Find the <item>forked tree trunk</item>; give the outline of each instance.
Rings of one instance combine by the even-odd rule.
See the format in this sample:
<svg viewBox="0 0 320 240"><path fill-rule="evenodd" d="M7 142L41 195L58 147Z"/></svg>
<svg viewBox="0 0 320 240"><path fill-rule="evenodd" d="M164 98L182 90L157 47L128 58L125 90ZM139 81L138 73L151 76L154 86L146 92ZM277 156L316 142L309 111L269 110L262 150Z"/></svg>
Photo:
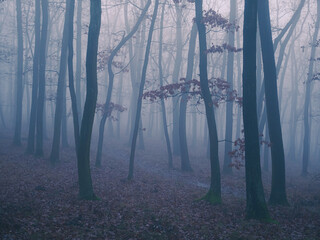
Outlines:
<svg viewBox="0 0 320 240"><path fill-rule="evenodd" d="M139 90L137 108L133 134L131 147L130 160L129 167L128 180L130 180L133 178L134 162L135 151L136 147L136 143L138 135L140 118L141 118L142 98L145 83L148 64L150 51L151 47L152 39L153 32L156 19L158 10L159 0L155 0L155 5L150 27L148 35L147 45L146 48L144 61L142 71L140 86Z"/></svg>
<svg viewBox="0 0 320 240"><path fill-rule="evenodd" d="M114 80L114 74L112 68L112 63L114 58L125 43L135 34L139 27L147 12L149 7L151 4L151 0L149 0L146 5L141 14L135 25L132 29L120 42L112 51L108 59L108 69L109 79L108 90L104 108L103 116L100 122L99 131L98 148L97 150L96 161L95 165L100 168L101 164L102 148L104 135L104 131L105 125L108 115L109 106L111 101L112 92Z"/></svg>
<svg viewBox="0 0 320 240"><path fill-rule="evenodd" d="M246 218L261 219L269 219L269 215L265 199L261 176L259 141L256 94L256 44L257 22L257 1L247 0L245 1L244 20L243 43L243 117L244 125L245 147L245 163L246 185L246 195L247 199L246 208Z"/></svg>

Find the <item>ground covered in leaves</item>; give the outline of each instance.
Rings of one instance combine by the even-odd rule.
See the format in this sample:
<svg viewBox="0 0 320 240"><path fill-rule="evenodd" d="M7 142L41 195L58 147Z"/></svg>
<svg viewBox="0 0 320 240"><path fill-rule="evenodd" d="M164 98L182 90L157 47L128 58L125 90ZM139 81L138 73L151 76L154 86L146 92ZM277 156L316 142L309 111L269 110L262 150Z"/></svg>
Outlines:
<svg viewBox="0 0 320 240"><path fill-rule="evenodd" d="M268 207L274 223L264 223L245 219L244 213L245 205L245 187L243 169L230 176L222 176L223 204L214 206L204 201L196 201L206 193L209 181L208 160L204 158L193 159L193 166L199 163L192 173L183 173L178 170L167 170L165 156L145 152L141 151L137 153L134 180L129 182L125 180L127 173L129 149L122 146L113 148L113 153L106 151L103 160L103 167L99 169L92 167L92 175L95 192L100 199L96 201L85 201L77 199L78 188L77 179L76 159L72 149L66 149L62 152L60 163L53 168L46 158L36 158L24 154L24 147L12 147L9 141L1 138L0 143L0 239L143 239L229 239L233 240L248 239L271 239L292 240L296 239L313 240L320 239L320 179L313 175L303 179L294 170L288 178L287 188L290 207ZM263 178L267 197L270 190L270 174L264 173ZM179 164L179 159L175 159L176 168Z"/></svg>

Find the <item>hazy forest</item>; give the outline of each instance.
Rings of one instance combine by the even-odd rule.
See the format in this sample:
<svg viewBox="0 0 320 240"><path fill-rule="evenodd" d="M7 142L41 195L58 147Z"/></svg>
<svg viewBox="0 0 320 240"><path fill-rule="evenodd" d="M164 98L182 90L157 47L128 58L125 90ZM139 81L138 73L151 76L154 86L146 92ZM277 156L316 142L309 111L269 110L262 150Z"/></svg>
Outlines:
<svg viewBox="0 0 320 240"><path fill-rule="evenodd" d="M320 0L60 0L0 0L0 240L23 239L164 239L297 240L316 240L320 238Z"/></svg>

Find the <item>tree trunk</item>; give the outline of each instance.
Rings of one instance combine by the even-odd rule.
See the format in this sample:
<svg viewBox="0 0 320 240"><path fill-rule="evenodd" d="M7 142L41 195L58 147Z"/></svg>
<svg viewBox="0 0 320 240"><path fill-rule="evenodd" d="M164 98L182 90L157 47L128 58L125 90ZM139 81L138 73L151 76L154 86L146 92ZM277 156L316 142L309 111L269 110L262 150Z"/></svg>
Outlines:
<svg viewBox="0 0 320 240"><path fill-rule="evenodd" d="M316 56L316 44L319 30L320 20L320 4L319 0L317 0L317 18L315 26L315 29L312 41L311 54L309 60L308 77L306 83L306 89L304 105L304 129L303 152L302 173L302 177L308 175L308 169L310 150L310 128L311 120L310 116L311 112L311 105L310 107L311 102L312 88L311 88L313 73L315 54Z"/></svg>
<svg viewBox="0 0 320 240"><path fill-rule="evenodd" d="M78 170L79 192L79 198L82 199L92 200L96 199L93 189L90 168L90 150L92 131L94 119L97 97L98 92L97 79L97 57L99 36L100 32L101 20L101 0L90 0L90 22L88 35L87 56L86 62L87 80L87 92L83 115L81 125L78 153L77 160L78 158Z"/></svg>
<svg viewBox="0 0 320 240"><path fill-rule="evenodd" d="M35 132L36 123L37 107L38 92L39 72L39 62L40 34L40 0L35 0L35 44L33 60L33 72L32 93L32 98L31 109L29 127L28 139L26 153L29 154L34 154Z"/></svg>
<svg viewBox="0 0 320 240"><path fill-rule="evenodd" d="M186 87L186 88L181 98L180 102L180 106L179 111L180 109L179 118L179 134L180 146L181 166L181 170L184 171L192 171L192 169L189 158L187 142L186 129L186 114L188 98L188 92L190 87ZM194 22L193 24L190 36L189 44L187 70L186 79L184 80L188 81L192 80L195 51L197 34L197 26Z"/></svg>
<svg viewBox="0 0 320 240"><path fill-rule="evenodd" d="M43 141L44 133L43 129L44 125L44 115L45 95L46 73L46 50L48 31L47 33L48 27L48 0L42 0L42 26L41 33L40 48L39 71L39 88L37 105L37 120L36 135L37 133L36 142L36 150L35 152L36 156L43 156Z"/></svg>
<svg viewBox="0 0 320 240"><path fill-rule="evenodd" d="M129 169L128 180L130 180L133 178L134 160L135 151L137 138L138 134L140 118L141 117L142 99L143 91L146 79L147 68L148 64L151 45L153 32L158 10L159 0L155 0L155 5L148 36L147 44L145 54L144 62L142 70L141 80L140 85L138 99L136 115L132 140Z"/></svg>
<svg viewBox="0 0 320 240"><path fill-rule="evenodd" d="M58 79L58 85L56 99L56 105L54 121L54 131L52 147L50 157L50 161L54 164L59 160L60 144L61 128L63 113L63 107L65 99L64 93L66 89L66 85L65 81L67 61L68 40L69 36L69 28L68 30L69 22L69 17L71 4L71 0L67 0L64 25L63 32L61 52L60 61L60 69Z"/></svg>
<svg viewBox="0 0 320 240"><path fill-rule="evenodd" d="M226 174L230 174L232 173L232 169L230 165L232 162L232 160L229 154L232 150L233 130L233 101L228 101L226 107L226 117L225 140L225 149L224 156L223 173ZM233 89L234 67L234 53L235 52L232 51L228 52L227 65L227 81L230 86L230 89ZM236 0L230 0L230 17L229 22L233 24L235 24L236 16ZM230 29L228 33L228 44L233 47L234 47L235 43L235 27L231 29Z"/></svg>
<svg viewBox="0 0 320 240"><path fill-rule="evenodd" d="M258 4L258 12L260 31L260 36L261 42L265 84L266 105L269 134L271 143L272 167L272 178L271 191L269 203L275 205L288 205L286 194L285 173L285 161L280 118L277 88L277 74L275 61L273 47L271 28L269 10L269 4L268 0L260 0Z"/></svg>
<svg viewBox="0 0 320 240"><path fill-rule="evenodd" d="M71 0L70 12L69 16L70 20L69 21L69 27L68 25L69 30L68 49L68 66L69 84L69 88L71 99L73 118L74 138L75 143L76 153L78 152L79 136L79 119L78 108L77 103L78 105L74 84L73 61L73 26L74 26L73 22L74 16L75 0Z"/></svg>
<svg viewBox="0 0 320 240"><path fill-rule="evenodd" d="M182 8L181 4L176 1L175 4L175 8L177 17L176 22L176 54L173 72L172 75L172 83L178 83L179 81L180 71L182 60L183 43L182 42L182 28L181 24L182 20ZM174 97L172 98L173 124L172 134L173 150L173 155L179 156L178 155L180 154L179 129L179 101L178 97Z"/></svg>
<svg viewBox="0 0 320 240"><path fill-rule="evenodd" d="M168 157L168 166L171 170L173 168L173 164L172 151L170 141L167 124L166 109L164 99L161 99L162 120L163 128L166 142ZM161 17L160 27L159 46L159 54L158 58L159 66L159 74L160 86L163 86L163 76L162 61L163 41L163 24L164 18L165 6L166 0L163 4L162 8Z"/></svg>
<svg viewBox="0 0 320 240"><path fill-rule="evenodd" d="M269 219L269 215L265 200L261 176L259 144L259 138L257 114L256 89L256 44L257 22L257 1L246 0L245 3L244 17L243 46L243 114L245 143L245 162L246 184L246 194L247 198L246 209L246 218L261 219Z"/></svg>
<svg viewBox="0 0 320 240"><path fill-rule="evenodd" d="M200 83L202 95L205 105L206 115L209 132L210 152L211 176L210 188L208 194L203 198L213 204L217 204L221 202L221 189L220 168L218 152L218 141L217 130L214 111L214 107L209 88L208 84L207 61L207 55L206 28L202 20L203 19L202 0L200 0L195 2L196 14L196 21L199 35L200 59L199 67L200 71Z"/></svg>
<svg viewBox="0 0 320 240"><path fill-rule="evenodd" d="M108 69L109 79L108 90L106 99L104 107L103 116L100 122L99 131L98 147L97 151L96 160L96 164L95 162L96 167L100 167L101 165L102 148L103 142L105 124L108 116L110 101L111 101L113 85L114 81L114 74L112 68L112 63L114 58L125 43L135 34L139 27L147 12L149 7L151 4L151 0L149 0L142 12L134 27L132 29L120 42L112 51L108 59Z"/></svg>
<svg viewBox="0 0 320 240"><path fill-rule="evenodd" d="M81 32L82 26L82 0L78 0L77 3L77 20L76 29L77 33L76 38L76 74L75 78L76 82L76 97L77 101L78 119L79 123L81 120L81 112L82 114L81 101L82 98L81 93L81 76L82 70L81 72L82 60L82 48L81 40L82 40L81 36L82 30Z"/></svg>
<svg viewBox="0 0 320 240"><path fill-rule="evenodd" d="M14 145L19 146L21 145L21 138L22 116L22 111L23 89L23 38L22 21L22 17L21 0L16 0L17 23L17 34L18 42L17 63L16 89L17 90L16 95L16 107L15 126L15 130L13 142Z"/></svg>

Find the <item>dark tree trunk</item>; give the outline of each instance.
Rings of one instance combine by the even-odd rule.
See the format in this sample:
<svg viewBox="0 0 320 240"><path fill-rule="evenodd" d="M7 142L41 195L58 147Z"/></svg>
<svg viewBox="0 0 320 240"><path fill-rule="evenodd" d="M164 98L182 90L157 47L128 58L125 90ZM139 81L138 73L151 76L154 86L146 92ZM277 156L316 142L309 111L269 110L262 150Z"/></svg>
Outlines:
<svg viewBox="0 0 320 240"><path fill-rule="evenodd" d="M82 51L81 46L82 48L81 39L82 39L81 35L82 31L81 32L82 26L82 0L78 0L77 3L77 20L76 29L77 33L76 38L76 74L75 78L76 82L76 92L77 106L79 123L81 120L81 112L82 114L81 101L82 97L81 94L81 77L82 55Z"/></svg>
<svg viewBox="0 0 320 240"><path fill-rule="evenodd" d="M272 169L272 177L271 192L269 202L271 204L277 204L286 205L288 204L286 195L285 172L285 161L280 118L277 88L277 75L274 55L270 20L269 9L269 4L268 0L259 0L258 7L258 14L259 22L262 53L264 71L266 103L267 116L270 140L271 141Z"/></svg>
<svg viewBox="0 0 320 240"><path fill-rule="evenodd" d="M21 0L16 0L17 23L17 35L18 41L17 62L17 66L16 87L16 106L15 127L15 131L14 135L13 144L19 146L21 145L21 139L22 111L23 89L23 40L22 21L22 17Z"/></svg>
<svg viewBox="0 0 320 240"><path fill-rule="evenodd" d="M230 174L232 173L232 169L230 165L232 161L231 158L229 154L232 150L233 130L233 101L229 101L230 102L227 102L226 110L226 114L225 143L225 149L224 156L223 173L226 174ZM230 51L229 53L228 51L227 64L227 81L229 84L231 89L233 89L234 67L234 52ZM230 15L229 22L233 24L235 23L236 17L236 0L230 0ZM233 47L234 47L235 43L235 28L233 28L229 30L228 35L228 44Z"/></svg>
<svg viewBox="0 0 320 240"><path fill-rule="evenodd" d="M97 79L97 57L99 36L100 32L101 20L101 0L90 0L90 21L88 37L87 54L86 64L87 78L87 92L83 115L81 125L78 153L77 160L78 158L78 170L79 192L79 198L82 199L92 200L96 199L93 189L90 168L90 150L92 131L94 119L97 97L98 92Z"/></svg>
<svg viewBox="0 0 320 240"><path fill-rule="evenodd" d="M141 14L135 25L129 33L120 42L112 51L108 59L108 69L109 79L108 90L102 119L101 118L99 129L99 133L98 146L95 165L100 168L101 164L102 147L103 143L104 133L105 124L108 116L110 101L111 101L113 85L114 81L114 74L112 68L112 63L114 58L123 45L135 34L139 27L147 12L149 7L151 4L151 0L149 0L146 5Z"/></svg>
<svg viewBox="0 0 320 240"><path fill-rule="evenodd" d="M67 57L68 45L69 31L68 26L69 28L69 17L71 4L71 0L67 0L66 10L65 17L63 32L61 52L60 61L60 68L58 80L58 84L56 101L56 105L54 123L54 131L52 147L50 156L50 160L53 164L59 161L60 144L61 128L62 121L63 115L63 110L65 98L64 94L66 89L65 76L66 78Z"/></svg>
<svg viewBox="0 0 320 240"><path fill-rule="evenodd" d="M259 138L257 114L256 89L256 44L257 22L257 1L245 0L243 43L243 114L245 143L245 162L246 184L246 194L247 198L246 211L246 217L250 219L269 219L269 215L265 200L261 176L259 144Z"/></svg>
<svg viewBox="0 0 320 240"><path fill-rule="evenodd" d="M170 141L167 124L166 109L164 99L161 99L162 120L163 128L166 142L168 157L168 166L171 170L173 168L173 164L172 151ZM160 29L159 44L159 54L158 58L159 66L159 74L160 86L163 86L163 75L162 62L163 42L163 26L165 7L165 3L163 3L161 15Z"/></svg>
<svg viewBox="0 0 320 240"><path fill-rule="evenodd" d="M206 115L209 132L210 155L211 173L211 179L209 193L203 198L213 204L217 204L221 202L221 189L220 168L218 152L218 141L217 130L214 111L214 107L211 95L208 84L207 61L207 55L206 28L202 20L203 16L202 4L203 0L195 1L196 13L196 21L198 29L199 36L200 58L199 69L200 67L200 83L202 95L205 105Z"/></svg>
<svg viewBox="0 0 320 240"><path fill-rule="evenodd" d="M181 170L184 171L192 171L192 169L189 158L187 142L186 129L186 112L187 108L188 96L189 87L188 86L183 94L180 101L180 106L179 111L180 109L179 118L179 134L180 146L181 166ZM197 25L193 22L189 43L187 72L186 77L186 81L192 80L194 63L195 49L196 45L197 31Z"/></svg>
<svg viewBox="0 0 320 240"><path fill-rule="evenodd" d="M35 44L33 60L33 72L32 93L32 98L31 109L29 127L28 139L26 153L29 154L34 154L35 136L36 119L37 111L38 87L39 77L39 59L40 37L40 0L35 0Z"/></svg>
<svg viewBox="0 0 320 240"><path fill-rule="evenodd" d="M138 97L137 109L136 114L134 128L131 147L130 160L129 167L128 180L130 180L133 178L134 160L136 145L136 143L138 135L140 118L141 118L142 98L144 86L145 85L147 69L148 65L150 51L151 47L152 39L153 32L156 19L158 10L159 0L155 0L155 5L152 17L150 28L149 30L147 44L145 54L144 62L142 70L141 80L140 85Z"/></svg>
<svg viewBox="0 0 320 240"><path fill-rule="evenodd" d="M37 133L36 140L36 147L35 156L43 156L43 141L44 133L43 129L44 117L45 94L46 72L46 50L48 30L48 0L42 0L42 25L41 34L40 47L39 70L39 88L37 106L37 118L36 135Z"/></svg>
<svg viewBox="0 0 320 240"><path fill-rule="evenodd" d="M74 84L73 62L73 26L74 26L73 22L74 16L75 0L71 0L70 12L69 17L70 18L69 23L69 30L68 49L68 66L69 84L69 88L71 99L73 118L74 137L75 143L76 153L77 153L79 141L79 119L77 103L77 99Z"/></svg>
<svg viewBox="0 0 320 240"><path fill-rule="evenodd" d="M302 172L302 176L304 176L308 175L308 169L310 150L310 132L311 116L310 118L311 110L311 105L310 107L311 102L312 88L311 88L313 73L315 54L316 56L316 44L319 30L320 20L320 4L319 0L317 0L317 17L313 38L312 40L311 55L309 59L308 77L305 86L306 84L306 89L304 105L304 122L303 120L304 128L303 153Z"/></svg>

